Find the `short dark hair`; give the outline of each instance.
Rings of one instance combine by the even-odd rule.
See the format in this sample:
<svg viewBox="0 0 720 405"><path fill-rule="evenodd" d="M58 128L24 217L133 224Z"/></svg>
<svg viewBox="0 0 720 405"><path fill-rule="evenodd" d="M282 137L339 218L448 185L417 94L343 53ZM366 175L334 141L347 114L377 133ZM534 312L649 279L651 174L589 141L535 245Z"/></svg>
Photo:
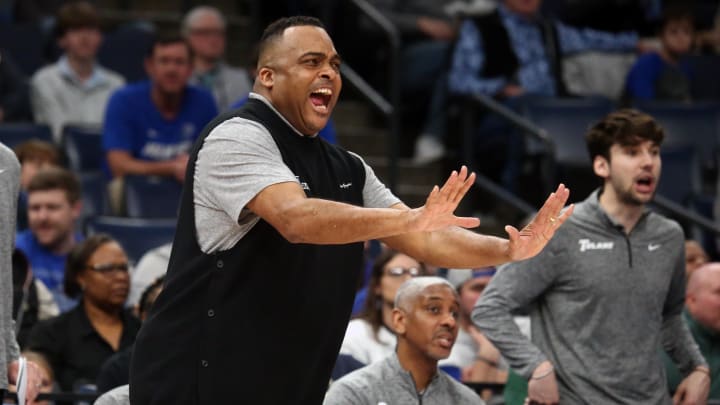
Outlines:
<svg viewBox="0 0 720 405"><path fill-rule="evenodd" d="M613 144L619 144L625 146L636 145L643 141L649 140L660 145L665 137L663 128L656 122L652 116L634 109L622 109L611 113L598 122L591 126L585 136L588 150L591 160L594 161L595 157L600 156L610 160L610 149Z"/></svg>
<svg viewBox="0 0 720 405"><path fill-rule="evenodd" d="M193 59L194 54L190 45L186 39L182 36L178 34L162 34L154 36L154 37L149 45L146 50L146 58L151 58L154 56L155 50L159 47L177 44L182 44L187 49L189 60Z"/></svg>
<svg viewBox="0 0 720 405"><path fill-rule="evenodd" d="M686 22L693 30L695 26L693 14L689 7L679 4L674 4L665 8L662 13L662 16L659 28L659 33L662 33L670 23L681 22Z"/></svg>
<svg viewBox="0 0 720 405"><path fill-rule="evenodd" d="M58 10L55 31L56 37L63 37L69 30L85 28L92 28L101 29L101 20L96 8L90 3L86 1L73 1L64 5Z"/></svg>
<svg viewBox="0 0 720 405"><path fill-rule="evenodd" d="M65 293L68 297L77 298L81 292L81 288L76 279L78 275L82 273L86 268L90 257L102 246L108 243L116 242L109 234L99 233L89 237L75 246L73 248L68 255L66 260L63 285Z"/></svg>
<svg viewBox="0 0 720 405"><path fill-rule="evenodd" d="M283 34L286 29L297 26L315 26L324 29L326 28L318 18L309 16L294 16L290 17L283 17L269 24L262 33L258 46L258 55L260 56L264 54L270 44L278 39Z"/></svg>
<svg viewBox="0 0 720 405"><path fill-rule="evenodd" d="M59 189L65 191L68 201L73 204L81 199L81 187L78 179L74 173L60 167L45 167L40 170L33 176L28 185L26 193L30 194L35 191L45 191Z"/></svg>
<svg viewBox="0 0 720 405"><path fill-rule="evenodd" d="M60 165L60 154L57 147L53 144L49 142L36 139L31 139L15 146L14 151L18 159L21 164L27 161L37 161L46 162L55 165Z"/></svg>

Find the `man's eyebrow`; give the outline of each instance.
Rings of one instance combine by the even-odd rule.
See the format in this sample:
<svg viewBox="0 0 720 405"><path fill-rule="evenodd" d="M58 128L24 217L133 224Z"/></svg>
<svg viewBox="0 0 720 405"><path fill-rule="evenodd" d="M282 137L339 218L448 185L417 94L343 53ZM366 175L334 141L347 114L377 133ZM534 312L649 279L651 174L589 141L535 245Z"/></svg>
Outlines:
<svg viewBox="0 0 720 405"><path fill-rule="evenodd" d="M322 52L321 52L310 51L305 53L300 56L300 59L303 59L307 57L319 57L323 59L328 58L328 55ZM336 54L332 54L329 58L336 61L341 61L342 59L339 54L335 53Z"/></svg>

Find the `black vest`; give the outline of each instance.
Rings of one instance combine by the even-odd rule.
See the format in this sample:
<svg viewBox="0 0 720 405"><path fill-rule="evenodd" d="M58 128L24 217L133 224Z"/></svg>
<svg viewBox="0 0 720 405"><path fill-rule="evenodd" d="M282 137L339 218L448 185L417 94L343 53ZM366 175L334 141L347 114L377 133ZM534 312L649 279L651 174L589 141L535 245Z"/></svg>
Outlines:
<svg viewBox="0 0 720 405"><path fill-rule="evenodd" d="M131 368L131 401L134 405L153 404L321 404L351 312L356 283L362 264L362 244L334 245L291 244L262 218L232 249L208 255L201 252L196 237L193 197L193 175L198 152L209 132L220 123L235 116L259 122L271 133L285 163L298 178L308 196L362 205L365 171L361 161L344 150L320 139L299 136L260 100L251 99L240 109L220 116L210 123L194 146L188 166L177 228L164 289L137 337Z"/></svg>
<svg viewBox="0 0 720 405"><path fill-rule="evenodd" d="M503 77L511 82L516 82L516 74L519 67L519 61L514 51L507 31L502 22L499 12L495 12L479 16L472 19L478 30L483 42L483 53L485 57L485 61L481 76L489 78ZM550 19L540 18L537 24L543 37L545 52L556 84L557 96L567 95L562 76L562 54L554 22Z"/></svg>

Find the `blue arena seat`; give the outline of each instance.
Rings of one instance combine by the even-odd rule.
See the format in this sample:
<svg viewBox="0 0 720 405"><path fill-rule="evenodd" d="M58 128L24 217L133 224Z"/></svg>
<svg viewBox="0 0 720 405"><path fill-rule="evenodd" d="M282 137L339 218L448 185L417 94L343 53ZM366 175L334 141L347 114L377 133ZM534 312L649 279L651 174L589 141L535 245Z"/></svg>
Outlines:
<svg viewBox="0 0 720 405"><path fill-rule="evenodd" d="M695 196L699 195L702 187L701 172L701 167L698 158L697 150L691 145L667 146L661 149L662 169L660 179L657 189L657 193L677 203L688 207Z"/></svg>
<svg viewBox="0 0 720 405"><path fill-rule="evenodd" d="M182 185L174 179L170 178L143 176L125 176L125 191L126 213L128 217L137 218L176 218L182 190Z"/></svg>
<svg viewBox="0 0 720 405"><path fill-rule="evenodd" d="M101 216L88 219L85 226L86 235L90 235L98 233L107 233L117 240L123 247L133 263L137 263L144 253L154 248L173 241L175 231L176 223L175 219L147 219Z"/></svg>
<svg viewBox="0 0 720 405"><path fill-rule="evenodd" d="M46 125L40 125L28 123L8 123L4 124L0 124L0 142L11 148L12 148L21 143L31 139L36 139L53 143L52 134L50 128Z"/></svg>
<svg viewBox="0 0 720 405"><path fill-rule="evenodd" d="M75 126L65 126L63 129L61 145L68 161L68 165L70 169L78 173L87 172L101 171L105 157L102 146L102 133L101 128L97 127Z"/></svg>
<svg viewBox="0 0 720 405"><path fill-rule="evenodd" d="M103 215L109 211L107 206L108 202L106 197L107 183L104 173L98 171L94 172L83 172L78 175L82 191L82 198L83 204L81 218L88 218L96 216Z"/></svg>

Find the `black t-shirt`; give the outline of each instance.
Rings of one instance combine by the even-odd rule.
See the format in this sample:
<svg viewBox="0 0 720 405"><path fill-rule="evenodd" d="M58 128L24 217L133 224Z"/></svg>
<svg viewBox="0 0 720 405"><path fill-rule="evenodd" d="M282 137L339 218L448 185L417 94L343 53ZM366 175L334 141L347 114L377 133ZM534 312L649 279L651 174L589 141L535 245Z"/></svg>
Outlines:
<svg viewBox="0 0 720 405"><path fill-rule="evenodd" d="M94 329L87 316L81 301L75 308L54 318L40 322L33 328L26 349L38 352L46 356L52 367L55 375L55 379L63 391L68 392L73 391L73 385L80 382L94 384L100 368L105 361L116 352L104 338ZM119 350L131 346L140 327L140 321L128 311L124 311L122 315L123 329L120 341Z"/></svg>

